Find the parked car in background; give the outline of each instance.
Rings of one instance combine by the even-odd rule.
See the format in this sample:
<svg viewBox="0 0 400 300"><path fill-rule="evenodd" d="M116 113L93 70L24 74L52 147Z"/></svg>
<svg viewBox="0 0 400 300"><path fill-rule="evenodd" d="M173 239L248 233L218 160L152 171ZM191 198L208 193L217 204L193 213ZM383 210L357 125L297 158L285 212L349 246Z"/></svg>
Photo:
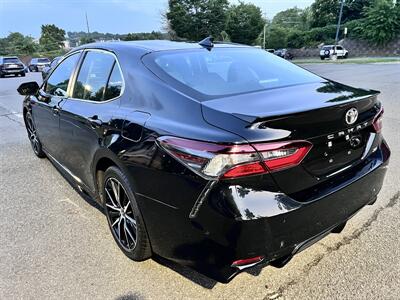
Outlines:
<svg viewBox="0 0 400 300"><path fill-rule="evenodd" d="M30 62L28 67L31 72L41 72L45 67L50 65L50 60L47 58L32 58L31 62Z"/></svg>
<svg viewBox="0 0 400 300"><path fill-rule="evenodd" d="M55 57L51 62L50 65L44 67L42 71L42 78L45 79L50 72L58 63L61 60L62 56L57 56L59 57Z"/></svg>
<svg viewBox="0 0 400 300"><path fill-rule="evenodd" d="M265 49L265 51L266 51L273 54L275 53L275 49Z"/></svg>
<svg viewBox="0 0 400 300"><path fill-rule="evenodd" d="M29 68L23 63L22 62L24 69L25 73L28 73L29 72Z"/></svg>
<svg viewBox="0 0 400 300"><path fill-rule="evenodd" d="M320 56L321 60L324 60L325 58L329 58L336 54L337 58L347 58L348 56L348 51L342 46L338 45L337 44L336 49L334 45L326 45L322 47L320 51Z"/></svg>
<svg viewBox="0 0 400 300"><path fill-rule="evenodd" d="M96 199L103 208L111 233L123 253L133 260L142 261L155 254L191 267L219 281L227 282L240 272L257 265L283 267L295 255L330 233L339 233L350 218L366 205L373 204L382 186L391 152L381 133L383 110L377 91L354 88L318 76L260 49L243 45L160 41L138 41L86 44L73 50L62 59L40 87L35 81L23 83L17 90L24 96L23 115L33 153L39 157L48 157L61 172L80 190Z"/></svg>
<svg viewBox="0 0 400 300"><path fill-rule="evenodd" d="M24 65L18 57L0 57L0 77L4 77L6 75L25 76L25 69Z"/></svg>
<svg viewBox="0 0 400 300"><path fill-rule="evenodd" d="M286 49L280 49L276 50L274 54L282 58L290 60L293 59L293 55Z"/></svg>

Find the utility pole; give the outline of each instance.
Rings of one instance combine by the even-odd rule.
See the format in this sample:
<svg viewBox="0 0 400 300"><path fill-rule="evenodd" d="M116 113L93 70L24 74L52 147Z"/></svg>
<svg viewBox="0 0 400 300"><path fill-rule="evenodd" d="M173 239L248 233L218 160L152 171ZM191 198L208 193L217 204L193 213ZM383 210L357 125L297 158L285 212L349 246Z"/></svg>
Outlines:
<svg viewBox="0 0 400 300"><path fill-rule="evenodd" d="M336 55L336 47L338 42L339 34L339 33L341 22L343 10L344 5L345 1L346 0L341 0L341 3L339 15L337 27L335 39L334 52L333 54Z"/></svg>
<svg viewBox="0 0 400 300"><path fill-rule="evenodd" d="M265 21L264 19L265 22L263 32L263 48L265 51L266 45L266 29L267 23L266 23L267 21L266 16L266 12L264 12L264 17Z"/></svg>
<svg viewBox="0 0 400 300"><path fill-rule="evenodd" d="M87 29L87 33L90 34L89 25L88 19L87 12L85 12L86 21Z"/></svg>

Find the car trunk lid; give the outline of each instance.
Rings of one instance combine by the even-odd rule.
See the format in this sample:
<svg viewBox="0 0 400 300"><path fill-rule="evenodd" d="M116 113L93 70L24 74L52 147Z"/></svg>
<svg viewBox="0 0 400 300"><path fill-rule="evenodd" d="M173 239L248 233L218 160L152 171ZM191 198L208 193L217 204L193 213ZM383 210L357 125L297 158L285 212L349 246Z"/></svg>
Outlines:
<svg viewBox="0 0 400 300"><path fill-rule="evenodd" d="M335 82L323 82L282 88L244 95L221 98L203 102L203 113L205 120L212 124L240 135L251 143L288 140L305 140L312 143L313 147L299 166L274 173L272 173L279 186L287 193L297 192L302 188L311 186L328 179L346 168L350 168L360 160L365 153L371 134L372 121L380 109L376 96L378 92L352 88ZM355 122L346 122L346 115L350 110L359 112ZM290 179L293 175L296 180Z"/></svg>

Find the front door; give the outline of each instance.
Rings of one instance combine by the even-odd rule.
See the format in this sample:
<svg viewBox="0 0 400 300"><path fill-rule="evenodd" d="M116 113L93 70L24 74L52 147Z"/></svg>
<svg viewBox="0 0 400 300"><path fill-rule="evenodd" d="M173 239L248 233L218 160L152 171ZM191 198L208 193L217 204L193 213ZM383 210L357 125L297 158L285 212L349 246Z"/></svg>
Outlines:
<svg viewBox="0 0 400 300"><path fill-rule="evenodd" d="M59 160L61 149L60 150L59 123L59 114L67 97L67 91L72 73L79 59L80 53L76 53L67 57L54 71L45 83L44 83L37 96L31 96L32 114L36 127L38 136L45 151L55 158Z"/></svg>

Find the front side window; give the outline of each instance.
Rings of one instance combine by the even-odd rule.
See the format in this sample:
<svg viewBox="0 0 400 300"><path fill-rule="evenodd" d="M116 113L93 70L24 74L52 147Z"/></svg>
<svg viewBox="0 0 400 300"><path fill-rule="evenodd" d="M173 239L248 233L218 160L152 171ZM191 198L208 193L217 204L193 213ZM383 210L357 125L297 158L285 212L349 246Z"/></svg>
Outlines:
<svg viewBox="0 0 400 300"><path fill-rule="evenodd" d="M62 58L58 57L54 59L53 60L51 63L51 67L54 68L60 60Z"/></svg>
<svg viewBox="0 0 400 300"><path fill-rule="evenodd" d="M67 96L67 90L71 75L78 60L81 53L75 53L68 57L63 61L61 63L48 78L45 90L48 94L56 96L65 97Z"/></svg>
<svg viewBox="0 0 400 300"><path fill-rule="evenodd" d="M97 51L88 51L83 62L78 75L73 94L73 98L100 102L112 98L108 98L110 94L109 83L114 84L114 81L121 81L121 79L116 78L114 73L114 79L111 73L114 67L115 59L113 55Z"/></svg>
<svg viewBox="0 0 400 300"><path fill-rule="evenodd" d="M38 63L48 63L51 61L47 58L39 58L38 61Z"/></svg>

